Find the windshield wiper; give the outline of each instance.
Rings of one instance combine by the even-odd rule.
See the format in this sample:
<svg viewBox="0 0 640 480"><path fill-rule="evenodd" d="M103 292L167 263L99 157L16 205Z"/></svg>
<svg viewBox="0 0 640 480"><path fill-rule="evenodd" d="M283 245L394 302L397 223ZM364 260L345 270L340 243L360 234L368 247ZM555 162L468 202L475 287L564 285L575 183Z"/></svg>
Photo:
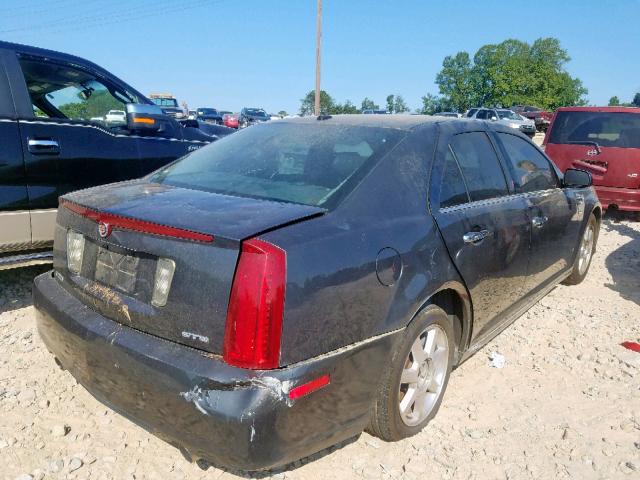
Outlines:
<svg viewBox="0 0 640 480"><path fill-rule="evenodd" d="M591 145L594 146L598 154L601 154L601 148L597 142L593 141L568 141L567 144Z"/></svg>

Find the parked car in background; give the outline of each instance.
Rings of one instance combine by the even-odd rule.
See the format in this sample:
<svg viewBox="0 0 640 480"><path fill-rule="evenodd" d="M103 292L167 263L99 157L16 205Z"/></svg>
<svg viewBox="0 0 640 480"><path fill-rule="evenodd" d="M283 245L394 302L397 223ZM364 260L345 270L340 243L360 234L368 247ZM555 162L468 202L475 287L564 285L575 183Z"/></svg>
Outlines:
<svg viewBox="0 0 640 480"><path fill-rule="evenodd" d="M480 108L471 113L471 111L467 112L467 117L476 119L496 122L517 130L530 137L534 136L536 132L535 123L531 120L525 118L510 110L506 109Z"/></svg>
<svg viewBox="0 0 640 480"><path fill-rule="evenodd" d="M240 128L244 128L253 124L265 122L270 120L270 116L269 116L264 109L258 108L243 108L240 113L238 120Z"/></svg>
<svg viewBox="0 0 640 480"><path fill-rule="evenodd" d="M0 137L2 141L0 152L0 269L36 263L50 262L58 197L70 191L142 176L218 138L192 125L185 125L164 114L161 109L139 92L99 66L84 59L58 52L0 41Z"/></svg>
<svg viewBox="0 0 640 480"><path fill-rule="evenodd" d="M553 114L552 112L546 111L534 106L520 105L515 105L510 109L522 116L529 119L534 120L536 127L538 131L546 132L547 129L551 121Z"/></svg>
<svg viewBox="0 0 640 480"><path fill-rule="evenodd" d="M548 158L523 135L498 123L404 115L342 115L271 121L240 131L142 179L63 195L57 221L54 270L35 278L34 297L39 334L58 362L99 399L192 455L232 469L257 470L283 465L358 434L365 428L385 440L394 441L416 434L434 417L441 403L452 369L488 342L561 281L574 285L585 279L596 244L601 213L588 173L570 169L562 177Z"/></svg>
<svg viewBox="0 0 640 480"><path fill-rule="evenodd" d="M239 126L239 115L234 113L226 113L223 117L223 124L227 127L237 129Z"/></svg>
<svg viewBox="0 0 640 480"><path fill-rule="evenodd" d="M232 114L233 112L230 111L218 110L219 115L223 117L228 114Z"/></svg>
<svg viewBox="0 0 640 480"><path fill-rule="evenodd" d="M196 109L196 119L204 122L218 124L222 124L222 116L217 109L208 107L204 107Z"/></svg>
<svg viewBox="0 0 640 480"><path fill-rule="evenodd" d="M190 120L196 120L197 114L196 110L189 110L188 113L188 117L186 117Z"/></svg>
<svg viewBox="0 0 640 480"><path fill-rule="evenodd" d="M385 110L366 109L362 111L362 114L376 114L385 115L390 113L386 110Z"/></svg>
<svg viewBox="0 0 640 480"><path fill-rule="evenodd" d="M544 142L546 152L561 170L576 168L588 171L592 176L597 194L604 207L630 211L640 211L640 108L622 107L564 107L557 110L548 129Z"/></svg>
<svg viewBox="0 0 640 480"><path fill-rule="evenodd" d="M148 96L156 105L160 106L163 112L171 117L179 119L187 117L188 113L183 107L179 106L177 99L173 95L169 93L152 93Z"/></svg>
<svg viewBox="0 0 640 480"><path fill-rule="evenodd" d="M104 120L107 124L112 125L126 125L126 115L125 111L121 110L110 110L105 116Z"/></svg>
<svg viewBox="0 0 640 480"><path fill-rule="evenodd" d="M462 116L463 115L456 112L437 112L432 115L434 116L446 117L455 118L461 118Z"/></svg>

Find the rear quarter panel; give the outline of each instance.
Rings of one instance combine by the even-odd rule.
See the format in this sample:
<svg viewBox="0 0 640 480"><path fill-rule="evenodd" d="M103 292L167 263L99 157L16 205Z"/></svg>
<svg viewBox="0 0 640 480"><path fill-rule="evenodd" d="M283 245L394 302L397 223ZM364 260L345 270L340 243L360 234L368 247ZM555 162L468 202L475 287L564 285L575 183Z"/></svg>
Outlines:
<svg viewBox="0 0 640 480"><path fill-rule="evenodd" d="M261 237L284 248L287 252L287 281L282 343L281 364L285 365L317 356L406 326L428 298L444 285L451 282L463 290L462 283L452 266L433 220L427 210L427 185L436 131L433 125L412 133L382 160L339 207L322 217L274 231ZM385 248L394 248L401 263L401 276L392 286L385 286L379 280L376 266L378 254ZM381 275L394 275L389 258L379 261Z"/></svg>

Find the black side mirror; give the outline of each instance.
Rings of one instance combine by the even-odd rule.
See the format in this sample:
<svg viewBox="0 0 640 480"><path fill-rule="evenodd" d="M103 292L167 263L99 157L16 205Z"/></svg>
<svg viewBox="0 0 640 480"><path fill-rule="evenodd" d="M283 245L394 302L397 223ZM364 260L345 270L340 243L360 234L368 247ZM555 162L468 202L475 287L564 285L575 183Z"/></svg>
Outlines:
<svg viewBox="0 0 640 480"><path fill-rule="evenodd" d="M154 133L159 131L171 121L171 118L165 114L159 106L147 104L136 104L132 103L126 105L126 110L127 128L132 131Z"/></svg>
<svg viewBox="0 0 640 480"><path fill-rule="evenodd" d="M584 188L592 186L592 177L590 173L584 170L570 168L565 171L563 182L563 187Z"/></svg>

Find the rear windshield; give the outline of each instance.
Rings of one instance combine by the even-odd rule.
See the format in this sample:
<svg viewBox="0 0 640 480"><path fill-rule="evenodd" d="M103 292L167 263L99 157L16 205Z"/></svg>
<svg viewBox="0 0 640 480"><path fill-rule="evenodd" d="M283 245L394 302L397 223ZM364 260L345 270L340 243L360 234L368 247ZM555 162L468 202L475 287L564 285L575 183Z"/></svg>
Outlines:
<svg viewBox="0 0 640 480"><path fill-rule="evenodd" d="M175 99L163 98L153 98L152 101L157 105L162 106L166 106L177 107L178 105L177 100Z"/></svg>
<svg viewBox="0 0 640 480"><path fill-rule="evenodd" d="M151 177L151 181L212 192L289 202L332 208L345 194L352 190L362 176L386 153L401 141L407 132L399 129L315 124L299 124L276 122L272 124L257 125L226 137L190 154L181 160L157 172Z"/></svg>
<svg viewBox="0 0 640 480"><path fill-rule="evenodd" d="M522 120L522 117L516 113L510 110L498 110L497 112L500 118L500 119L517 120Z"/></svg>
<svg viewBox="0 0 640 480"><path fill-rule="evenodd" d="M247 115L258 116L266 117L267 115L265 111L260 109L250 109L250 108L245 110Z"/></svg>
<svg viewBox="0 0 640 480"><path fill-rule="evenodd" d="M627 113L590 112L558 112L550 134L549 143L558 144L589 142L595 142L604 147L635 148L640 148L640 114Z"/></svg>

